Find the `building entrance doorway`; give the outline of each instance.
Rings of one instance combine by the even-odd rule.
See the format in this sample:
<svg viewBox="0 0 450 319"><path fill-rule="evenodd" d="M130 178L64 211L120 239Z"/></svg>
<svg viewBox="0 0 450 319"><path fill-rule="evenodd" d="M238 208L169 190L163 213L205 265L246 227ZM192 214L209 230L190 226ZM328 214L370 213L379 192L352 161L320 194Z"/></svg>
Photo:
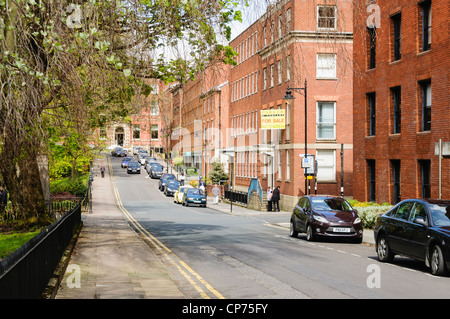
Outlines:
<svg viewBox="0 0 450 319"><path fill-rule="evenodd" d="M124 131L123 127L117 127L115 131L115 139L116 145L123 146L124 144Z"/></svg>

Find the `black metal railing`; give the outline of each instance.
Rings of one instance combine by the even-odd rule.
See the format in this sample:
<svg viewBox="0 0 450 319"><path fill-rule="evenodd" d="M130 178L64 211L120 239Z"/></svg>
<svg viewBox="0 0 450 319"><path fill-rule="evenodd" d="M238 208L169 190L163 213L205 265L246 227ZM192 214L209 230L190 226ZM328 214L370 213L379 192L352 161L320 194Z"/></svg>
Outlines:
<svg viewBox="0 0 450 319"><path fill-rule="evenodd" d="M241 203L247 205L248 203L248 193L244 192L236 191L229 191L227 190L226 189L224 198L234 202Z"/></svg>
<svg viewBox="0 0 450 319"><path fill-rule="evenodd" d="M10 255L0 261L0 299L39 299L47 286L65 251L69 245L74 235L81 225L81 215L82 211L92 211L92 186L93 174L91 172L88 184L88 190L85 196L81 198L72 196L67 198L63 197L53 198L47 205L47 209L57 220Z"/></svg>
<svg viewBox="0 0 450 319"><path fill-rule="evenodd" d="M13 253L0 262L0 299L36 299L40 298L54 272L73 236L75 231L81 222L81 204L79 204L73 209L64 215L33 238Z"/></svg>

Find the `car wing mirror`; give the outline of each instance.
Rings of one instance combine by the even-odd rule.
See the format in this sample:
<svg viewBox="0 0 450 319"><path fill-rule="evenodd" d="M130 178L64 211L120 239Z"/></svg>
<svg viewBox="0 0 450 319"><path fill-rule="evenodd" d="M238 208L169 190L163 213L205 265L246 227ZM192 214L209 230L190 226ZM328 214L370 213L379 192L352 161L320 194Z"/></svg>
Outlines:
<svg viewBox="0 0 450 319"><path fill-rule="evenodd" d="M415 217L413 221L414 223L425 226L429 226L428 225L426 221L423 217Z"/></svg>

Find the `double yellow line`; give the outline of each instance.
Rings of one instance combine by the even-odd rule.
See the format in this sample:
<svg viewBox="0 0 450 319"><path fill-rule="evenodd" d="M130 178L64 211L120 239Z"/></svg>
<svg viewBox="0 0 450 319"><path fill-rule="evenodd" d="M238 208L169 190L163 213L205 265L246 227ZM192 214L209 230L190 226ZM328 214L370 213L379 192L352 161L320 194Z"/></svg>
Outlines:
<svg viewBox="0 0 450 319"><path fill-rule="evenodd" d="M115 179L111 162L109 157L107 157L111 180L112 180L113 189L118 206L128 220L140 235L144 237L145 240L151 244L151 248L155 249L173 265L178 269L178 270L186 279L199 293L203 299L212 299L201 286L202 285L217 298L222 299L226 299L207 282L172 251L151 234L134 218L131 215L124 207L121 201L120 196L115 183Z"/></svg>

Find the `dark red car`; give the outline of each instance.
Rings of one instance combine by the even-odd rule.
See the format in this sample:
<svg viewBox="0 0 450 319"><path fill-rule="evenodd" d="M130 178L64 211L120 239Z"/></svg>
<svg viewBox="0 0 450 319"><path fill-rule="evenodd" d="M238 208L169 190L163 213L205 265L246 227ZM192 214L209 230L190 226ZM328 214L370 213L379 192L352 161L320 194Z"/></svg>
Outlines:
<svg viewBox="0 0 450 319"><path fill-rule="evenodd" d="M297 237L299 232L306 233L306 239L311 241L319 237L338 237L351 239L358 243L362 243L363 234L362 221L358 216L357 212L345 199L341 197L318 195L309 195L301 198L294 209L290 221L290 237Z"/></svg>

